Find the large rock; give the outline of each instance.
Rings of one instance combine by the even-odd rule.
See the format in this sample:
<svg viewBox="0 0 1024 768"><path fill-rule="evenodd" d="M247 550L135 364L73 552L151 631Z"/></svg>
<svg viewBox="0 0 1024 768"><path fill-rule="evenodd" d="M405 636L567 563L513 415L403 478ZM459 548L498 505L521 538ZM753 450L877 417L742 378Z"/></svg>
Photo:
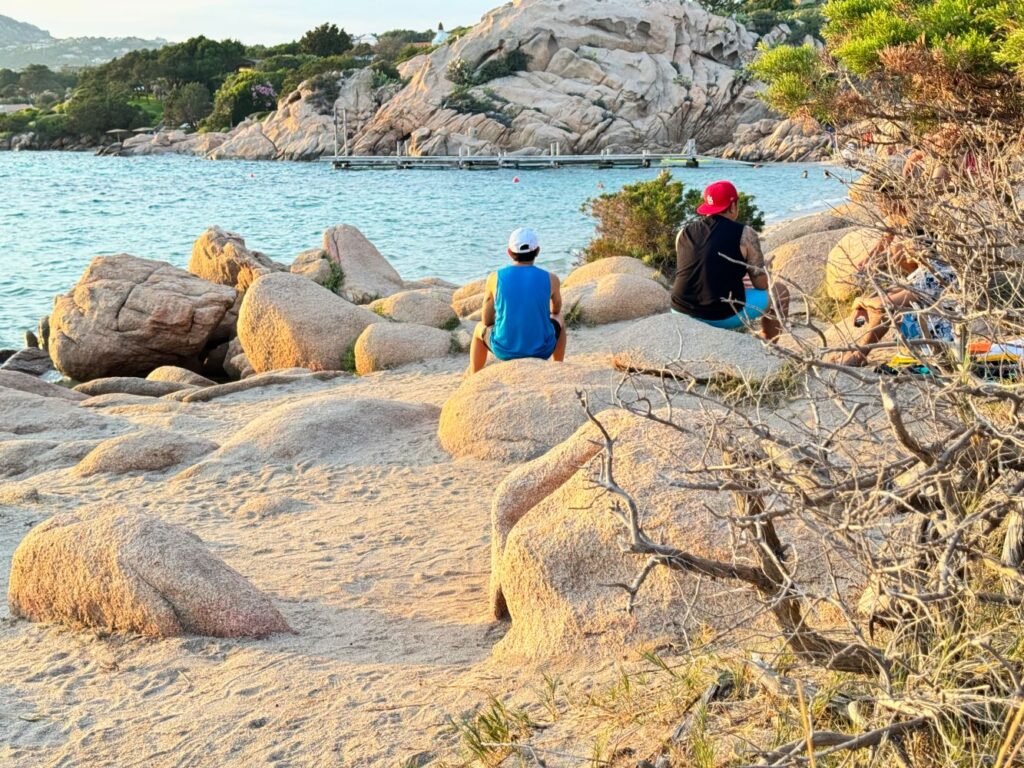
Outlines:
<svg viewBox="0 0 1024 768"><path fill-rule="evenodd" d="M621 543L626 529L612 511L613 499L596 482L600 468L589 459L601 448L593 445L598 433L589 424L546 457L516 470L497 492L494 502L503 514L505 541L495 551L492 593L512 618L512 626L497 648L499 656L540 658L597 645L603 653L616 653L621 646L673 639L706 623L742 621L744 607L753 612L759 605L754 597L702 585L700 579L659 568L650 574L632 612L626 612L626 592L616 585L632 583L646 559L624 552ZM615 481L637 500L647 532L657 531L657 540L675 544L694 554L731 561L727 524L718 516L731 508L729 494L681 489L670 482L704 460L714 462L703 439L636 417L601 415L615 442Z"/></svg>
<svg viewBox="0 0 1024 768"><path fill-rule="evenodd" d="M122 474L135 471L149 472L162 471L187 462L193 462L218 448L216 444L204 439L160 429L148 429L108 439L88 453L76 467L76 473L81 476L88 476L99 473Z"/></svg>
<svg viewBox="0 0 1024 768"><path fill-rule="evenodd" d="M357 339L367 326L383 321L379 316L344 299L300 275L288 273L274 273L258 279L246 294L239 314L238 337L248 361L256 373L279 369L300 367L312 370L343 370L352 366L348 358Z"/></svg>
<svg viewBox="0 0 1024 768"><path fill-rule="evenodd" d="M852 226L805 235L783 244L766 254L766 262L773 277L781 280L789 289L791 294L812 296L818 293L824 282L829 254L836 245L848 234L853 231Z"/></svg>
<svg viewBox="0 0 1024 768"><path fill-rule="evenodd" d="M147 397L161 397L183 389L192 388L192 385L177 382L159 381L136 377L105 377L86 382L75 387L75 391L90 397L111 394L123 394Z"/></svg>
<svg viewBox="0 0 1024 768"><path fill-rule="evenodd" d="M580 322L590 325L600 325L634 319L668 311L670 304L670 294L662 284L646 277L630 274L610 273L588 282L577 283L563 291L563 309L567 316L575 316Z"/></svg>
<svg viewBox="0 0 1024 768"><path fill-rule="evenodd" d="M46 382L33 375L0 369L0 387L1 387L42 396L74 401L84 400L87 396L67 388Z"/></svg>
<svg viewBox="0 0 1024 768"><path fill-rule="evenodd" d="M14 552L8 598L12 615L34 621L58 622L77 628L132 632L157 637L193 634L221 637L265 636L291 629L267 596L206 549L201 540L187 531L153 517L124 510L95 508L55 516L32 529Z"/></svg>
<svg viewBox="0 0 1024 768"><path fill-rule="evenodd" d="M335 276L336 270L340 276L340 267L328 259L326 252L319 248L304 251L297 255L290 268L291 273L303 275L320 285L334 289Z"/></svg>
<svg viewBox="0 0 1024 768"><path fill-rule="evenodd" d="M438 433L443 448L456 458L470 457L507 462L529 460L543 453L569 436L587 418L576 396L577 389L594 391L593 405L597 410L608 406L612 377L609 373L569 362L559 363L529 359L492 364L466 378L442 409Z"/></svg>
<svg viewBox="0 0 1024 768"><path fill-rule="evenodd" d="M799 117L774 121L765 119L752 123L738 125L730 143L711 152L724 158L752 162L791 162L824 160L833 153L833 139L815 119L808 117Z"/></svg>
<svg viewBox="0 0 1024 768"><path fill-rule="evenodd" d="M562 282L563 290L595 281L605 276L615 274L637 276L664 283L664 278L658 270L633 257L623 256L616 256L596 260L580 266L573 270Z"/></svg>
<svg viewBox="0 0 1024 768"><path fill-rule="evenodd" d="M453 339L451 332L428 326L403 323L379 323L366 328L357 340L354 350L356 372L361 375L397 367L406 364L444 357L452 353Z"/></svg>
<svg viewBox="0 0 1024 768"><path fill-rule="evenodd" d="M96 440L68 440L24 438L12 440L4 440L0 434L0 480L55 471L75 464L96 446Z"/></svg>
<svg viewBox="0 0 1024 768"><path fill-rule="evenodd" d="M78 404L67 400L0 387L0 439L10 436L51 436L55 439L62 439L103 437L120 432L125 425L121 420L100 415L81 408Z"/></svg>
<svg viewBox="0 0 1024 768"><path fill-rule="evenodd" d="M388 463L413 464L419 461L435 463L443 457L433 434L439 411L435 406L387 400L353 398L341 390L313 395L278 406L259 416L234 434L204 461L183 471L177 478L187 483L194 477L219 472L234 475L241 470L269 465L295 466L330 465L353 465Z"/></svg>
<svg viewBox="0 0 1024 768"><path fill-rule="evenodd" d="M194 243L188 267L189 272L207 281L233 287L240 293L244 293L253 282L260 276L285 269L264 254L247 248L244 240L240 235L228 232L218 227L212 227L202 234Z"/></svg>
<svg viewBox="0 0 1024 768"><path fill-rule="evenodd" d="M828 254L826 266L825 281L826 292L829 297L838 301L846 301L856 296L859 291L859 285L856 277L861 264L866 261L879 242L880 236L879 231L869 228L858 228L845 235Z"/></svg>
<svg viewBox="0 0 1024 768"><path fill-rule="evenodd" d="M357 304L364 304L402 291L404 284L399 274L368 239L357 228L347 225L340 225L328 229L323 235L323 249L329 259L341 268L343 276L339 294Z"/></svg>
<svg viewBox="0 0 1024 768"><path fill-rule="evenodd" d="M150 381L172 383L190 386L204 387L216 385L214 381L190 370L174 366L161 366L148 374L146 378Z"/></svg>
<svg viewBox="0 0 1024 768"><path fill-rule="evenodd" d="M619 332L611 341L614 367L621 370L672 376L691 377L701 382L722 376L738 378L751 382L760 382L777 374L782 368L782 359L770 351L759 337L744 333L716 328L684 315L667 313L636 322Z"/></svg>
<svg viewBox="0 0 1024 768"><path fill-rule="evenodd" d="M845 207L838 208L792 219L772 227L760 237L762 251L766 254L784 244L809 236L847 228L856 223L850 218L853 214Z"/></svg>
<svg viewBox="0 0 1024 768"><path fill-rule="evenodd" d="M369 305L370 310L400 323L412 323L450 330L459 325L459 319L449 303L430 290L414 290L412 291L402 291L391 296L375 301Z"/></svg>
<svg viewBox="0 0 1024 768"><path fill-rule="evenodd" d="M644 149L676 151L692 137L704 148L729 141L738 122L751 122L766 114L754 84L745 81L739 70L752 54L758 37L734 21L712 15L696 4L659 0L640 4L623 0L523 0L491 11L463 37L401 66L408 85L384 106L355 138L356 154L393 153L396 142L410 140L409 151L415 154L456 154L528 149L545 153L556 142L564 153L595 153L608 149L639 152ZM510 54L527 57L526 70L495 78L469 91L480 102L490 102L489 112L450 105L455 85L446 74L456 60L481 74Z"/></svg>
<svg viewBox="0 0 1024 768"><path fill-rule="evenodd" d="M54 370L53 364L47 351L37 348L25 348L8 357L0 367L0 370L21 373L37 377L46 375Z"/></svg>
<svg viewBox="0 0 1024 768"><path fill-rule="evenodd" d="M486 278L470 282L454 291L451 301L452 308L460 318L465 318L480 310L484 304L486 293Z"/></svg>
<svg viewBox="0 0 1024 768"><path fill-rule="evenodd" d="M58 370L70 377L81 381L113 375L144 376L160 365L186 363L202 351L234 302L236 293L233 288L210 283L165 263L124 255L95 258L71 292L57 298L50 320L51 330L49 353Z"/></svg>

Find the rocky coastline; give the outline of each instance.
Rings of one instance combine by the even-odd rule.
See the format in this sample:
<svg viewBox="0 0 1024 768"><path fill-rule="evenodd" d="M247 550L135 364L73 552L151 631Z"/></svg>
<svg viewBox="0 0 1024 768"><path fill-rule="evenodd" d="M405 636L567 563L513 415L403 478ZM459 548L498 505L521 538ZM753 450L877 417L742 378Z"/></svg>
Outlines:
<svg viewBox="0 0 1024 768"><path fill-rule="evenodd" d="M194 753L154 726L169 705L212 738L203 755L218 761L260 761L292 724L311 718L332 732L332 747L303 741L291 755L300 764L321 764L331 756L348 764L401 762L418 753L440 760L453 745L437 738L443 717L481 704L479 689L517 691L556 663L573 676L583 647L590 681L612 672L624 650L717 621L721 606L710 598L697 613L675 580L654 578L639 614L626 614L617 593L596 586L625 580L635 565L619 549L614 528L598 510L585 465L598 445L574 394L585 387L623 446L618 475L666 526L687 509L690 540L713 546L714 525L701 510L730 498L660 488L649 467L701 448L611 407L622 373L636 371L635 387L656 389L668 369L707 382L726 375L766 383L783 371L782 360L751 335L718 330L669 313L664 278L633 258L609 258L577 268L564 279L565 308L577 319L564 365L532 360L495 364L465 380L466 349L483 301L483 282L406 281L356 228L342 225L326 229L321 243L285 264L247 247L242 236L213 227L196 239L187 270L129 255L97 257L30 337L31 347L7 355L0 370L0 588L8 592L9 608L0 608L0 654L25 719L43 709L65 723L77 705L45 699L55 682L91 708L102 700L97 675L116 683L121 724L110 740L87 747L97 760L171 750L178 761ZM868 240L859 207L849 206L784 222L763 237L770 265L807 295L839 291L850 244ZM75 727L69 740L32 741L22 721L0 727L10 758L23 764L83 749ZM321 679L358 680L366 674L386 688L352 689L343 708ZM699 401L681 392L676 405L699 418ZM95 660L115 655L118 673L108 677ZM572 742L579 734L554 730L544 738ZM423 687L440 691L424 702Z"/></svg>
<svg viewBox="0 0 1024 768"><path fill-rule="evenodd" d="M317 76L280 100L277 109L261 120L247 120L229 132L190 134L177 130L141 135L100 147L101 154L141 156L175 153L218 159L310 161L335 152L336 145L358 155L549 154L554 146L563 154L674 152L694 139L699 152L757 161L823 158L829 148L826 134L819 128L774 119L758 96L760 86L742 74L761 38L734 21L711 14L696 4L657 0L639 5L621 0L594 0L568 5L557 0L528 0L496 8L461 38L400 65L401 83L378 83L371 69ZM95 149L95 141L64 139L49 149ZM10 149L38 148L31 134L10 138ZM341 135L337 116L343 115L348 136Z"/></svg>

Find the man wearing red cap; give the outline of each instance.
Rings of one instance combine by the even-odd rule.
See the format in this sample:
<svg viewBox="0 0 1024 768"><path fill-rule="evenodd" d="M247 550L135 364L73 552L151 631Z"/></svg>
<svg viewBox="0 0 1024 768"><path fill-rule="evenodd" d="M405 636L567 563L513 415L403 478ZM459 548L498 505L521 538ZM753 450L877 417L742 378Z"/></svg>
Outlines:
<svg viewBox="0 0 1024 768"><path fill-rule="evenodd" d="M700 218L683 228L676 239L677 269L672 295L672 312L689 315L707 324L723 329L739 329L760 318L762 336L773 341L781 331L779 315L784 317L788 311L789 292L778 282L770 290L759 240L753 229L738 221L739 196L733 183L719 180L704 190L704 201L697 209Z"/></svg>

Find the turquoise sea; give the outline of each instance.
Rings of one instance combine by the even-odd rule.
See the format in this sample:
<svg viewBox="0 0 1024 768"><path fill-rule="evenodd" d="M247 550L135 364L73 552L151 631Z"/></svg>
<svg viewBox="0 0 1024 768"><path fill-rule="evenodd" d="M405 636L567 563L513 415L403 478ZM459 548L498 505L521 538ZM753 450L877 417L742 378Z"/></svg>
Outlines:
<svg viewBox="0 0 1024 768"><path fill-rule="evenodd" d="M535 171L333 171L328 164L219 162L176 156L127 159L68 153L2 153L0 162L0 348L21 346L22 333L50 310L53 296L71 288L93 256L124 252L186 266L194 239L207 227L215 224L244 235L248 245L288 264L298 252L319 245L324 228L345 222L360 228L407 279L436 275L459 283L476 278L503 264L506 235L517 226L533 226L541 236L543 264L564 274L593 233L593 222L579 210L587 198L657 174L659 169L639 170L564 169ZM738 165L672 170L686 185L700 187L720 178L730 178L742 190L753 193L770 222L840 201L845 195L841 183L824 175L822 165L788 164L756 168Z"/></svg>

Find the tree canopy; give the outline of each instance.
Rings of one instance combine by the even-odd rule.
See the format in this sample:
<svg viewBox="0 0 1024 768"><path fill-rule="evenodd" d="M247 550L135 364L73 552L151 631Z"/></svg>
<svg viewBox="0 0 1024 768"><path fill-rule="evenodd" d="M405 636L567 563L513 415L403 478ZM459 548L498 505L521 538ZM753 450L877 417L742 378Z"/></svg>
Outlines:
<svg viewBox="0 0 1024 768"><path fill-rule="evenodd" d="M344 29L339 29L337 25L332 23L325 23L305 33L299 41L299 48L303 53L323 57L339 55L349 50L352 46L352 39Z"/></svg>

